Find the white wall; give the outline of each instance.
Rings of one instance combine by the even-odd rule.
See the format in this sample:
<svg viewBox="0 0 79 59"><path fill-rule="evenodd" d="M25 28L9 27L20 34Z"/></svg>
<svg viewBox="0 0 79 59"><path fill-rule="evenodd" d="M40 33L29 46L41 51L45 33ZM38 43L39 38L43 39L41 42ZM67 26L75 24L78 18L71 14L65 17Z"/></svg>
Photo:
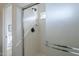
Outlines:
<svg viewBox="0 0 79 59"><path fill-rule="evenodd" d="M21 7L20 9L17 5L16 7L16 4L13 4L12 7L13 7L12 10L12 16L13 14L12 19L12 38L13 36L12 41L12 46L13 44L12 49L12 55L15 56L22 56L23 55L22 52L23 54L22 49L23 49L22 44L22 30L21 26L22 28L21 20L22 22L21 17Z"/></svg>
<svg viewBox="0 0 79 59"><path fill-rule="evenodd" d="M46 4L46 39L44 39L50 42L48 43L57 44L69 46L75 47L79 48L79 4ZM68 53L53 49L49 47L47 47L47 55L75 55L73 54ZM55 45L49 45L53 47Z"/></svg>

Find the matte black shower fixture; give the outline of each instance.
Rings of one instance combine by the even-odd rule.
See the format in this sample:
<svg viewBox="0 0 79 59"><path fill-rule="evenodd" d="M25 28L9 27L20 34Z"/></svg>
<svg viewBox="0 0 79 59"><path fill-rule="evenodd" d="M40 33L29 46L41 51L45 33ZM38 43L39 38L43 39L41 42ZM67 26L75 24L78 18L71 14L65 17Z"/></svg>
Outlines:
<svg viewBox="0 0 79 59"><path fill-rule="evenodd" d="M31 32L35 32L35 30L32 26L31 31Z"/></svg>
<svg viewBox="0 0 79 59"><path fill-rule="evenodd" d="M37 9L36 8L32 8L32 10L37 11Z"/></svg>

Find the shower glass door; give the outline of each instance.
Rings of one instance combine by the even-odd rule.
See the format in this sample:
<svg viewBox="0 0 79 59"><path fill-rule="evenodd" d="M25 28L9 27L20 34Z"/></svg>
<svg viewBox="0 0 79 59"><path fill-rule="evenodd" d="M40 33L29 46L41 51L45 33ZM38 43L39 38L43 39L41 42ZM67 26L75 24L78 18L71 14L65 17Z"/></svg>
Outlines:
<svg viewBox="0 0 79 59"><path fill-rule="evenodd" d="M79 4L75 4L71 3L73 4L63 3L53 3L49 4L46 4L46 41L47 45L46 45L48 48L48 52L47 50L49 56L50 55L62 55L60 56L65 55L67 55L65 56L70 55L79 55Z"/></svg>

